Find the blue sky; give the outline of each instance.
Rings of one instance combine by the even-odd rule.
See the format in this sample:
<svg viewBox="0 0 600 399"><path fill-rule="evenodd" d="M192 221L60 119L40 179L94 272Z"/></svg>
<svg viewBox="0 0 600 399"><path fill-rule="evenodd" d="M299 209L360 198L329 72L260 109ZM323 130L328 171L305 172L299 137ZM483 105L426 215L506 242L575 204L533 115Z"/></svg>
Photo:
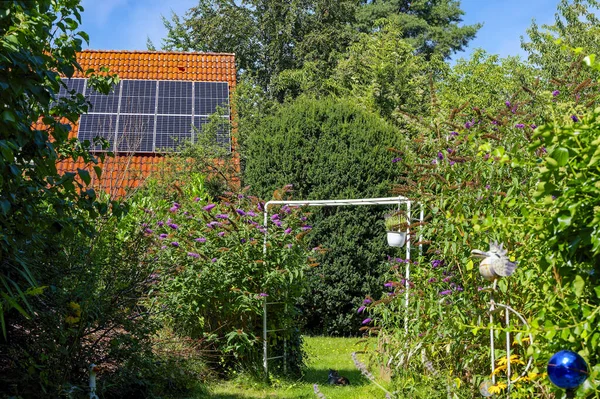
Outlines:
<svg viewBox="0 0 600 399"><path fill-rule="evenodd" d="M90 49L145 50L148 36L159 49L165 30L161 20L161 15L170 16L172 10L181 15L191 7L197 4L198 0L83 0L84 12L82 18L82 29L90 35ZM533 18L540 24L553 22L558 0L461 0L461 6L465 12L464 23L468 24L480 22L485 24L465 52L455 55L454 59L469 55L474 48L482 48L489 52L503 56L512 55L525 55L520 48L520 39L530 25Z"/></svg>

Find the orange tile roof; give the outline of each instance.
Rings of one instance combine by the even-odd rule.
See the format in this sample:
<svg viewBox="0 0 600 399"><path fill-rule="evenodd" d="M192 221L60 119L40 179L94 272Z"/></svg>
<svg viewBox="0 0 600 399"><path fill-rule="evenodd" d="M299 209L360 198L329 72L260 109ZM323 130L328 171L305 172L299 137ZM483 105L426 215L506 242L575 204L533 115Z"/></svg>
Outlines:
<svg viewBox="0 0 600 399"><path fill-rule="evenodd" d="M84 71L92 68L97 71L102 67L109 67L109 73L116 73L122 79L159 80L205 81L227 82L231 93L236 83L235 55L230 53L201 53L179 52L143 51L119 51L85 50L77 54L77 59ZM101 180L93 179L93 187L106 191L114 197L124 196L129 189L137 187L141 183L152 173L157 171L162 158L160 154L135 154L117 155L113 158L107 158L103 166L103 172ZM60 162L57 166L59 173L75 171L79 168L84 168L90 170L90 175L95 176L90 165L85 165L82 160L68 160ZM69 137L77 137L78 126L74 126ZM85 74L77 71L73 77L80 78L86 78Z"/></svg>

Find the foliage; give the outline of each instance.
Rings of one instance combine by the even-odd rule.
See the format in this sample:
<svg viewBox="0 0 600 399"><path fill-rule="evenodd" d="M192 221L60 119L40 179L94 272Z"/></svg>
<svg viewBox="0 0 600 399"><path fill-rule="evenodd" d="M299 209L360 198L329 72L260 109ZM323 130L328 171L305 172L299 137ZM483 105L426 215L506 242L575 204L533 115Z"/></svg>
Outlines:
<svg viewBox="0 0 600 399"><path fill-rule="evenodd" d="M301 242L307 228L291 209L285 206L273 213L267 226L262 226L262 203L255 198L240 194L223 200L220 204L208 204L199 198L178 197L176 202L169 205L150 206L146 211L153 215L153 222L145 231L155 242L152 254L155 269L152 278L154 282L153 306L162 313L161 319L179 336L188 337L203 343L214 352L213 366L223 371L240 366L258 372L262 353L262 327L263 301L282 302L269 312L269 330L285 328L284 332L270 335L269 343L272 354L283 350L283 336L288 340L288 352L293 370L297 371L302 361L297 330L295 303L301 291L307 256ZM263 236L269 228L268 251L263 255Z"/></svg>
<svg viewBox="0 0 600 399"><path fill-rule="evenodd" d="M529 54L529 61L538 67L543 77L547 79L551 78L558 82L562 80L570 81L577 80L582 82L589 77L597 78L598 74L590 70L580 71L581 54L573 53L570 49L583 48L588 52L596 54L600 53L600 41L598 33L600 3L596 0L561 0L558 5L554 24L540 26L534 22L527 31L530 41L526 42L522 38L522 46ZM583 72L585 76L574 78L570 76L579 74Z"/></svg>
<svg viewBox="0 0 600 399"><path fill-rule="evenodd" d="M534 335L533 346L528 344L523 326L513 323L512 370L521 370L526 357L533 356L534 368L512 388L512 397L551 397L556 390L542 376L547 360L558 348L578 350L593 364L598 357L593 324L598 308L597 294L591 289L597 283L595 273L591 273L592 237L595 200L590 175L595 161L588 167L597 148L592 142L597 136L595 117L584 118L583 104L594 104L594 92L580 90L578 99L573 93L579 85L573 81L563 81L564 92L546 90L530 78L525 65L517 69L514 60L494 62L475 53L474 59L455 67L456 76L445 78L448 99L454 91L470 93L479 79L462 78L488 73L489 87L522 87L511 95L487 91L471 101L485 102L485 109L465 104L455 108L440 107L427 119L407 116L420 130L401 150L403 160L397 164L406 172L395 191L424 203L429 220L422 228L424 253L412 267L410 281L404 280L404 264L390 263L389 294L378 301L367 298L370 313L364 330L379 334L383 349L377 354L382 363L392 365L398 376L403 375L402 367L446 380L449 387L460 385L474 394L479 383L489 378L489 326L486 322L490 296L477 272L477 266L469 256L472 248L486 249L490 240L502 242L519 264L516 275L500 280L494 298L496 302L510 305L528 319ZM497 390L505 376L505 349L496 345ZM494 324L496 341L502 340L506 327L497 319ZM583 394L594 392L595 370ZM407 312L404 303L407 288L412 305ZM520 73L501 73L504 67Z"/></svg>
<svg viewBox="0 0 600 399"><path fill-rule="evenodd" d="M40 294L30 299L36 315L28 320L8 318L8 340L0 349L6 361L2 365L2 373L7 383L3 388L25 396L45 394L50 397L56 397L68 390L86 386L87 366L91 363L97 363L102 369L102 377L110 381L114 372L120 372L125 364L152 358L149 339L156 327L142 301L149 288L150 264L143 261L148 247L137 221L130 216L121 219L114 217L97 219L96 233L91 237L80 234L68 238L60 234L55 237L46 237L47 246L29 250L29 258L36 261L31 266L41 287Z"/></svg>
<svg viewBox="0 0 600 399"><path fill-rule="evenodd" d="M397 141L395 129L375 115L346 100L301 98L277 109L275 114L264 119L247 140L247 151L254 155L247 160L244 178L254 192L264 197L277 186L292 184L296 198L307 199L324 199L378 197L385 196L389 191L391 182L398 173L387 152L387 147L395 145ZM309 289L303 298L303 308L308 330L339 334L353 334L360 321L352 308L362 296L369 292L377 292L381 272L379 266L384 257L384 230L381 210L362 208L354 209L316 209L308 220L314 228L310 236L311 246L322 245L318 259L321 265L307 274Z"/></svg>
<svg viewBox="0 0 600 399"><path fill-rule="evenodd" d="M32 267L37 260L32 258L29 248L46 248L48 235L59 234L70 240L80 231L90 235L93 230L91 220L108 210L107 204L98 201L95 192L86 186L90 181L89 173L83 170L62 175L57 174L56 162L62 159L82 157L85 162L97 163L97 159L77 140L68 138L70 126L87 107L83 95L55 100L61 84L61 75L71 77L76 69L81 70L75 58L75 52L81 49L82 41L87 39L87 34L77 31L82 8L77 0L45 0L34 2L0 2L0 110L0 213L0 324L5 332L7 310L16 309L25 317L31 317L31 310L26 297L42 292L35 288L36 272ZM104 80L91 77L91 81L100 92L106 93L114 77Z"/></svg>
<svg viewBox="0 0 600 399"><path fill-rule="evenodd" d="M197 6L190 9L185 17L172 16L172 21L164 20L168 33L163 45L165 49L230 52L235 53L239 72L254 74L261 89L268 90L271 79L284 70L298 68L306 61L314 61L325 66L331 63L334 55L342 51L352 37L352 32L349 24L354 19L355 0L334 1L330 0L293 1L285 2L266 0L255 0L236 3L224 0L200 0Z"/></svg>
<svg viewBox="0 0 600 399"><path fill-rule="evenodd" d="M357 25L361 31L370 33L377 31L379 19L395 17L402 28L404 38L416 49L418 54L422 54L429 60L435 53L445 59L449 58L454 53L460 51L466 47L468 42L474 38L482 24L459 26L464 13L460 8L460 2L449 0L436 1L418 0L389 0L377 1L362 0L363 5L357 13Z"/></svg>

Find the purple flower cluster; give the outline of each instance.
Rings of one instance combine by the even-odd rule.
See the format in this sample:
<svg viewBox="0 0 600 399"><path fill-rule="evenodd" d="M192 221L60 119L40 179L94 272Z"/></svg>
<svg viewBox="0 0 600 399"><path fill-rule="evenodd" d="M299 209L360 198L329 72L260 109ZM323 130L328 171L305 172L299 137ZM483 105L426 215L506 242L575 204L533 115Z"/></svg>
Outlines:
<svg viewBox="0 0 600 399"><path fill-rule="evenodd" d="M198 237L200 238L196 238L194 241L201 243L203 243L207 241L206 238L202 237Z"/></svg>
<svg viewBox="0 0 600 399"><path fill-rule="evenodd" d="M188 252L187 255L194 258L198 258L201 256L197 253L191 252Z"/></svg>
<svg viewBox="0 0 600 399"><path fill-rule="evenodd" d="M391 162L394 163L400 162L403 159L400 157L395 157L397 158L393 158Z"/></svg>
<svg viewBox="0 0 600 399"><path fill-rule="evenodd" d="M301 230L306 231L313 229L311 228L313 227L309 225L305 225L301 227Z"/></svg>
<svg viewBox="0 0 600 399"><path fill-rule="evenodd" d="M520 123L518 124L516 124L515 127L518 128L522 129L526 126L524 124Z"/></svg>
<svg viewBox="0 0 600 399"><path fill-rule="evenodd" d="M558 97L556 96L560 95L560 91L559 90L555 90L552 92L552 96L554 97Z"/></svg>
<svg viewBox="0 0 600 399"><path fill-rule="evenodd" d="M432 260L431 262L432 268L436 268L444 266L444 260Z"/></svg>
<svg viewBox="0 0 600 399"><path fill-rule="evenodd" d="M576 123L579 122L579 118L575 115L571 115L571 117L572 121Z"/></svg>
<svg viewBox="0 0 600 399"><path fill-rule="evenodd" d="M365 311L366 310L366 306L363 305L359 307L357 311L357 314L359 314Z"/></svg>
<svg viewBox="0 0 600 399"><path fill-rule="evenodd" d="M174 223L168 223L168 226L173 229L176 230L178 229L178 225Z"/></svg>
<svg viewBox="0 0 600 399"><path fill-rule="evenodd" d="M238 215L242 216L246 216L246 212L241 209L236 209L236 213L238 213Z"/></svg>
<svg viewBox="0 0 600 399"><path fill-rule="evenodd" d="M203 210L208 211L212 210L216 205L217 204L209 204L205 206L204 205Z"/></svg>
<svg viewBox="0 0 600 399"><path fill-rule="evenodd" d="M371 318L367 318L363 320L362 323L364 325L369 324L372 320Z"/></svg>
<svg viewBox="0 0 600 399"><path fill-rule="evenodd" d="M177 210L181 207L179 206L181 205L176 202L174 202L172 207L171 207L169 211L173 213L178 211Z"/></svg>
<svg viewBox="0 0 600 399"><path fill-rule="evenodd" d="M227 214L219 214L215 215L215 218L220 219L228 219L229 217L229 215Z"/></svg>

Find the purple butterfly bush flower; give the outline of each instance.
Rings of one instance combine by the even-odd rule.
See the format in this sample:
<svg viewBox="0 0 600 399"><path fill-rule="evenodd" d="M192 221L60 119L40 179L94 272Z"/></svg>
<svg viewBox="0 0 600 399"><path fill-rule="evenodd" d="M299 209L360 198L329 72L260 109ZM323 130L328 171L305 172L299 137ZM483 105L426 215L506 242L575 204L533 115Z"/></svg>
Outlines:
<svg viewBox="0 0 600 399"><path fill-rule="evenodd" d="M172 242L171 241L171 245L175 247L179 247L181 245L176 241Z"/></svg>
<svg viewBox="0 0 600 399"><path fill-rule="evenodd" d="M229 217L229 215L227 214L218 214L214 216L218 219L228 219Z"/></svg>
<svg viewBox="0 0 600 399"><path fill-rule="evenodd" d="M285 235L286 234L290 234L292 231L292 229L290 228L288 228L284 230Z"/></svg>
<svg viewBox="0 0 600 399"><path fill-rule="evenodd" d="M367 318L363 320L362 323L364 325L369 324L372 320L371 318Z"/></svg>
<svg viewBox="0 0 600 399"><path fill-rule="evenodd" d="M221 231L223 232L219 232L218 235L220 237L224 237L225 236L225 232Z"/></svg>
<svg viewBox="0 0 600 399"><path fill-rule="evenodd" d="M571 117L572 121L576 123L579 122L579 118L575 115L571 115Z"/></svg>
<svg viewBox="0 0 600 399"><path fill-rule="evenodd" d="M160 234L159 237L160 239L164 239L168 237L168 235L164 233Z"/></svg>
<svg viewBox="0 0 600 399"><path fill-rule="evenodd" d="M363 305L359 307L357 311L357 314L359 314L363 312L364 312L364 311L366 308L367 307Z"/></svg>
<svg viewBox="0 0 600 399"><path fill-rule="evenodd" d="M259 297L268 297L269 295L267 293L261 292L259 295Z"/></svg>
<svg viewBox="0 0 600 399"><path fill-rule="evenodd" d="M194 200L194 202L198 202L202 199L199 197L195 197Z"/></svg>
<svg viewBox="0 0 600 399"><path fill-rule="evenodd" d="M526 126L524 124L520 123L518 124L516 124L515 127L518 128L522 129Z"/></svg>
<svg viewBox="0 0 600 399"><path fill-rule="evenodd" d="M197 253L191 252L188 252L187 255L194 258L198 258L201 256Z"/></svg>
<svg viewBox="0 0 600 399"><path fill-rule="evenodd" d="M431 262L432 268L436 268L440 267L444 265L444 260L432 260Z"/></svg>
<svg viewBox="0 0 600 399"><path fill-rule="evenodd" d="M246 244L246 239L242 238L240 239L240 243L244 244L245 242Z"/></svg>
<svg viewBox="0 0 600 399"><path fill-rule="evenodd" d="M201 243L205 243L207 240L207 239L203 237L198 237L200 238L196 238L194 241Z"/></svg>
<svg viewBox="0 0 600 399"><path fill-rule="evenodd" d="M486 153L484 156L484 160L488 160L490 157L490 153Z"/></svg>
<svg viewBox="0 0 600 399"><path fill-rule="evenodd" d="M252 211L248 211L247 210L246 215L251 217L255 217L257 215Z"/></svg>
<svg viewBox="0 0 600 399"><path fill-rule="evenodd" d="M396 163L402 160L402 159L401 157L397 157L397 158L392 159L391 163L392 161L392 163Z"/></svg>
<svg viewBox="0 0 600 399"><path fill-rule="evenodd" d="M444 156L442 152L438 152L437 154L437 158L440 160L443 160L444 158Z"/></svg>
<svg viewBox="0 0 600 399"><path fill-rule="evenodd" d="M464 126L465 126L466 129L469 129L473 127L475 123L474 120L470 120L472 121L467 121Z"/></svg>
<svg viewBox="0 0 600 399"><path fill-rule="evenodd" d="M450 148L447 149L448 154L450 154L454 153L454 149Z"/></svg>
<svg viewBox="0 0 600 399"><path fill-rule="evenodd" d="M439 295L444 296L444 295L448 295L452 293L452 290L446 290L439 292Z"/></svg>
<svg viewBox="0 0 600 399"><path fill-rule="evenodd" d="M511 103L508 101L506 101L505 104L509 109L511 107Z"/></svg>
<svg viewBox="0 0 600 399"><path fill-rule="evenodd" d="M212 263L216 263L218 259L216 258L212 258L211 261Z"/></svg>
<svg viewBox="0 0 600 399"><path fill-rule="evenodd" d="M275 220L273 223L278 227L282 227L282 222L279 220Z"/></svg>
<svg viewBox="0 0 600 399"><path fill-rule="evenodd" d="M428 283L433 283L437 282L437 279L435 277L431 277L433 278L428 279Z"/></svg>
<svg viewBox="0 0 600 399"><path fill-rule="evenodd" d="M437 160L435 159L434 158L431 162L431 164L435 165L436 163L437 165Z"/></svg>
<svg viewBox="0 0 600 399"><path fill-rule="evenodd" d="M555 90L552 92L552 96L554 97L558 97L556 96L560 95L560 91L559 90Z"/></svg>
<svg viewBox="0 0 600 399"><path fill-rule="evenodd" d="M273 214L270 219L273 221L279 220L279 214Z"/></svg>
<svg viewBox="0 0 600 399"><path fill-rule="evenodd" d="M485 187L486 190L489 190L491 187L488 183Z"/></svg>
<svg viewBox="0 0 600 399"><path fill-rule="evenodd" d="M372 301L369 299L367 298L363 300L363 304L370 304Z"/></svg>
<svg viewBox="0 0 600 399"><path fill-rule="evenodd" d="M290 243L285 246L289 249L291 249L293 246L293 244Z"/></svg>
<svg viewBox="0 0 600 399"><path fill-rule="evenodd" d="M158 221L157 224L159 227L163 227L164 226L164 222L162 221Z"/></svg>
<svg viewBox="0 0 600 399"><path fill-rule="evenodd" d="M313 227L309 225L305 225L301 227L301 230L306 231L313 229L311 228Z"/></svg>
<svg viewBox="0 0 600 399"><path fill-rule="evenodd" d="M203 210L208 211L212 210L216 205L217 204L209 204L205 206L204 205Z"/></svg>
<svg viewBox="0 0 600 399"><path fill-rule="evenodd" d="M246 212L241 209L236 209L236 212L241 216L246 216Z"/></svg>
<svg viewBox="0 0 600 399"><path fill-rule="evenodd" d="M306 221L308 219L304 216L303 216L299 219L302 221Z"/></svg>
<svg viewBox="0 0 600 399"><path fill-rule="evenodd" d="M168 226L173 229L176 230L178 229L178 225L174 223L169 223Z"/></svg>
<svg viewBox="0 0 600 399"><path fill-rule="evenodd" d="M244 197L244 195L243 194L239 194L237 195L238 199L243 199Z"/></svg>
<svg viewBox="0 0 600 399"><path fill-rule="evenodd" d="M154 231L151 229L147 228L143 231L148 234L152 234Z"/></svg>
<svg viewBox="0 0 600 399"><path fill-rule="evenodd" d="M452 166L457 162L454 161L449 161L449 165Z"/></svg>
<svg viewBox="0 0 600 399"><path fill-rule="evenodd" d="M462 292L464 290L463 287L459 286L456 286L455 289L455 291L460 292Z"/></svg>
<svg viewBox="0 0 600 399"><path fill-rule="evenodd" d="M384 285L384 287L390 288L393 287L393 282L386 282Z"/></svg>
<svg viewBox="0 0 600 399"><path fill-rule="evenodd" d="M291 208L287 205L285 205L280 209L283 209L281 210L287 214L290 214L292 212Z"/></svg>
<svg viewBox="0 0 600 399"><path fill-rule="evenodd" d="M450 281L452 277L453 276L448 276L446 277L445 277L442 281L446 283Z"/></svg>
<svg viewBox="0 0 600 399"><path fill-rule="evenodd" d="M451 131L450 133L450 137L451 136L455 137L459 135L459 133L455 131Z"/></svg>

